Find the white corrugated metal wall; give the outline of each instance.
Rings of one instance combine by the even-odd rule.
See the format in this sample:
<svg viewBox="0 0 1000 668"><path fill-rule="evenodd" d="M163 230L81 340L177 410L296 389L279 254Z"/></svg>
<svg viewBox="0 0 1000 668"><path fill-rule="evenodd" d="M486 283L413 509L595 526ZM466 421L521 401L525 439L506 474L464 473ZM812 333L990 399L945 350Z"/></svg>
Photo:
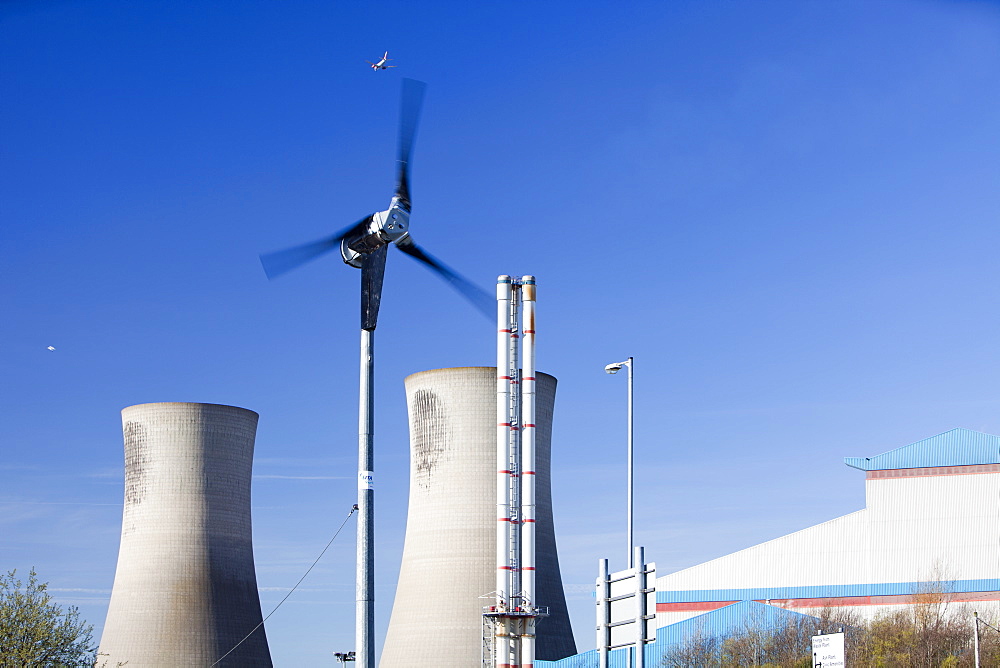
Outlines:
<svg viewBox="0 0 1000 668"><path fill-rule="evenodd" d="M940 580L957 581L944 589L973 591L978 587L997 588L995 582L969 582L1000 579L1000 472L872 478L866 480L867 505L865 509L657 579L658 592L673 592L670 599L706 602L752 598L756 600L783 599L791 606L806 613L809 599L828 599L821 605L866 596L900 596L899 601L929 585L917 584ZM705 610L661 610L669 606L661 604L657 623L662 626L695 616ZM883 598L869 605L858 605L859 611L871 613L887 602Z"/></svg>

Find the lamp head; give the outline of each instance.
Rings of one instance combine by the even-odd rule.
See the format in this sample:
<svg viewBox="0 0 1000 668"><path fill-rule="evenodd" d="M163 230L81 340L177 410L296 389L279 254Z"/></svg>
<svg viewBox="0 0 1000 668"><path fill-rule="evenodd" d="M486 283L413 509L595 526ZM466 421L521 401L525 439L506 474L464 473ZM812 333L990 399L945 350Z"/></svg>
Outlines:
<svg viewBox="0 0 1000 668"><path fill-rule="evenodd" d="M606 365L605 370L608 374L614 374L618 372L623 367L623 363L614 363Z"/></svg>

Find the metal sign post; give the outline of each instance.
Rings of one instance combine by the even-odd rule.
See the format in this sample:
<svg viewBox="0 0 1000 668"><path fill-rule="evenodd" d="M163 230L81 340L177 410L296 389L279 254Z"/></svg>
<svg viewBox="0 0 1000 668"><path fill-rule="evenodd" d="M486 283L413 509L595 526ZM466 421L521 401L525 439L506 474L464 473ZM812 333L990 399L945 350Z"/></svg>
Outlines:
<svg viewBox="0 0 1000 668"><path fill-rule="evenodd" d="M634 567L614 573L608 573L608 559L600 559L596 593L597 615L597 646L600 657L600 668L608 668L611 650L624 647L633 648L635 656L635 668L645 668L644 645L656 640L655 564L644 562L644 547L635 547L633 555Z"/></svg>

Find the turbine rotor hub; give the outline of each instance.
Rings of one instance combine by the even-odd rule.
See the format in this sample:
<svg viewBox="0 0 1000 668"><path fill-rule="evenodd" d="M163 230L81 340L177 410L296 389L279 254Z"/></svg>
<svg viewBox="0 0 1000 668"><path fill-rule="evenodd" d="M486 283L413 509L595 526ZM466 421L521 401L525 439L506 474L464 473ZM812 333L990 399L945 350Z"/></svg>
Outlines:
<svg viewBox="0 0 1000 668"><path fill-rule="evenodd" d="M409 236L409 220L410 212L408 207L404 206L398 197L394 197L388 210L377 212L371 215L369 224L365 230L355 237L343 239L341 243L341 252L344 262L356 268L361 268L363 254L372 252L384 245L390 243L397 243Z"/></svg>

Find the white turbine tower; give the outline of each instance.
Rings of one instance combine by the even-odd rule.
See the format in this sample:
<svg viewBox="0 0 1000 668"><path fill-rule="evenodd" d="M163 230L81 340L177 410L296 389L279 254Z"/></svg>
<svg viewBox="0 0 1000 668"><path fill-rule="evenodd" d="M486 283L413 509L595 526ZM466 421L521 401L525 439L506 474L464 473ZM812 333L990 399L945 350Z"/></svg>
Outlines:
<svg viewBox="0 0 1000 668"><path fill-rule="evenodd" d="M425 264L449 282L477 307L488 312L489 297L470 282L416 246L408 232L411 207L409 183L409 163L425 87L425 83L404 78L401 102L396 188L388 209L371 214L333 236L289 249L260 256L265 272L272 279L330 251L339 249L344 262L361 270L361 329L359 435L357 565L356 582L356 662L359 667L374 668L374 560L373 543L374 521L374 468L373 445L374 419L374 337L379 309L387 252L390 244Z"/></svg>

